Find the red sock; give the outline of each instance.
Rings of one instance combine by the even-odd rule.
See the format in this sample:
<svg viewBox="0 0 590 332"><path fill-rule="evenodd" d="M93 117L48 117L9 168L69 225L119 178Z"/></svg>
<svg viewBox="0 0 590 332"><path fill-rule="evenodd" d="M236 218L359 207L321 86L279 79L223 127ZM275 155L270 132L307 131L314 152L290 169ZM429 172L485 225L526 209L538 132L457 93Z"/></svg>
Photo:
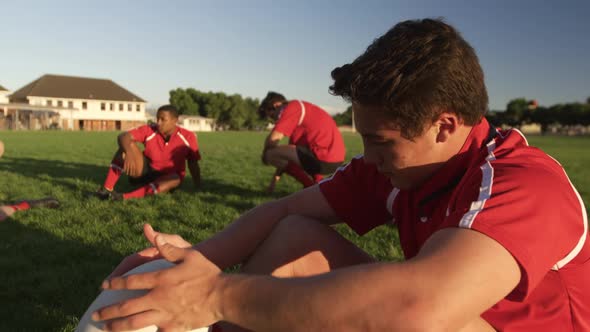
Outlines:
<svg viewBox="0 0 590 332"><path fill-rule="evenodd" d="M25 201L18 203L14 205L9 206L12 207L14 210L19 211L30 209L30 206L28 202Z"/></svg>
<svg viewBox="0 0 590 332"><path fill-rule="evenodd" d="M111 191L113 190L115 185L120 177L122 173L122 165L120 160L114 159L113 159L106 177L103 187Z"/></svg>
<svg viewBox="0 0 590 332"><path fill-rule="evenodd" d="M149 184L129 193L124 193L123 196L124 199L139 198L141 198L148 195L154 195L158 193L158 187L157 183L149 183Z"/></svg>
<svg viewBox="0 0 590 332"><path fill-rule="evenodd" d="M320 174L316 174L313 176L314 180L315 183L319 183L322 179L323 181L324 176Z"/></svg>
<svg viewBox="0 0 590 332"><path fill-rule="evenodd" d="M308 187L313 185L314 183L312 179L310 177L301 167L296 164L290 161L284 171L288 174L292 176L298 181L303 184L304 187Z"/></svg>

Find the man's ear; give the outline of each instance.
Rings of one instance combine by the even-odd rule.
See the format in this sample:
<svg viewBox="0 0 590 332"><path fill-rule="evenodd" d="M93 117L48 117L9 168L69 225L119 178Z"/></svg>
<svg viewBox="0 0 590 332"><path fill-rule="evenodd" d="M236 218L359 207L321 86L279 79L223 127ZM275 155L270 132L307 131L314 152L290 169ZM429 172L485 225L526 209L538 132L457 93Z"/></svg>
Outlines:
<svg viewBox="0 0 590 332"><path fill-rule="evenodd" d="M443 112L436 118L434 126L438 129L437 138L437 142L445 142L449 140L452 136L458 132L459 127L462 123L461 119L455 114L447 112Z"/></svg>

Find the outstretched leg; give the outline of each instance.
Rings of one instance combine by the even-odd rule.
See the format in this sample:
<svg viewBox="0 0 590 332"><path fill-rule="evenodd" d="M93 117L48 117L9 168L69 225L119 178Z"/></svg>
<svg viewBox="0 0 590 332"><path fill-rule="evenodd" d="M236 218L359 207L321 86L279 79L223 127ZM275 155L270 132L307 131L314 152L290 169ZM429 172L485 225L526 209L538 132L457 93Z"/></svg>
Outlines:
<svg viewBox="0 0 590 332"><path fill-rule="evenodd" d="M151 195L168 192L173 189L179 186L182 181L179 175L175 173L170 173L159 177L154 181L147 184L133 191L123 194L119 197L113 196L114 199L120 198L121 199L125 199L140 198Z"/></svg>

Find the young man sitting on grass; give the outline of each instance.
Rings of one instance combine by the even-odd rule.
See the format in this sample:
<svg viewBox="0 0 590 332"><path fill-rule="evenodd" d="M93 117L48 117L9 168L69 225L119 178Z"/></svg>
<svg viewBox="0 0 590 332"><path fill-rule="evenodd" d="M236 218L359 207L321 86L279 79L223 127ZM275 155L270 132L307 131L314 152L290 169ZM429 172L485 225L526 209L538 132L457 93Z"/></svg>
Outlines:
<svg viewBox="0 0 590 332"><path fill-rule="evenodd" d="M124 260L102 287L106 289L148 289L146 295L97 310L92 318L105 322L107 331L120 331L155 325L166 331L180 331L215 324L214 330L296 331L590 331L590 246L585 206L559 163L538 149L530 146L518 130L498 131L484 119L488 101L483 73L474 50L454 28L436 19L401 22L371 44L356 60L332 71L332 92L352 102L356 127L363 140L364 152L328 179L292 195L252 209L214 236L193 246L178 236L156 233L148 226L144 234L154 246ZM336 232L330 225L343 222L362 235L383 224L397 225L405 262L378 262ZM117 276L141 262L163 256L177 266L160 271L123 277ZM222 269L241 263L243 273L225 274Z"/></svg>
<svg viewBox="0 0 590 332"><path fill-rule="evenodd" d="M122 200L136 198L168 192L180 185L185 176L185 162L187 163L195 188L199 187L201 178L199 165L200 155L196 135L192 132L177 126L178 112L173 105L164 105L157 110L157 123L141 126L119 135L118 140L119 148L114 157L102 188L94 194L101 199ZM127 193L119 193L114 190L116 184L122 173L128 174L130 184L140 187ZM136 143L142 143L144 147L143 154Z"/></svg>

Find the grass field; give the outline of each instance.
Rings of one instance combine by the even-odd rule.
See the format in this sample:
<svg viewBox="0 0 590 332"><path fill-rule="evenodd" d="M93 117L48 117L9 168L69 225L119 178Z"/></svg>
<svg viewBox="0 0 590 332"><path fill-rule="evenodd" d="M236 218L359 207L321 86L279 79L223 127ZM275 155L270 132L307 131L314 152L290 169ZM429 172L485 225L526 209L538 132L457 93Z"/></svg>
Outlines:
<svg viewBox="0 0 590 332"><path fill-rule="evenodd" d="M263 192L273 170L263 166L258 161L265 133L243 132L201 133L199 137L203 159L201 163L203 182L200 191L193 191L191 182L187 181L173 194L122 202L104 202L83 197L85 192L95 190L101 185L116 145L116 132L4 132L0 136L6 147L5 155L0 161L0 202L53 195L63 202L60 210L39 209L22 212L0 225L0 331L73 331L78 319L98 293L98 284L123 257L147 246L141 235L142 223L151 222L157 230L180 234L191 242L200 241L222 228L240 214L258 204L297 191L301 186L285 176L272 196ZM542 148L562 163L588 206L590 201L590 137L531 137L528 143ZM344 234L368 252L381 260L397 260L401 257L396 230L383 227L359 239L344 227L338 227ZM349 158L361 152L362 146L358 135L345 134ZM117 189L131 189L123 178Z"/></svg>

